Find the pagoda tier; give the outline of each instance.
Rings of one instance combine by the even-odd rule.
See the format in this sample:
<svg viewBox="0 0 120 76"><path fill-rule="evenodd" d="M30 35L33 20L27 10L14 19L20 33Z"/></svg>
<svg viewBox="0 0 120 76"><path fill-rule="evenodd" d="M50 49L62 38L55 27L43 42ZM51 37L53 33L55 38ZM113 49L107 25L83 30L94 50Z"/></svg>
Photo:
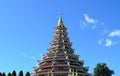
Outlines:
<svg viewBox="0 0 120 76"><path fill-rule="evenodd" d="M55 28L55 30L53 38L50 44L50 48L48 49L47 54L43 56L43 60L42 61L38 61L38 66L36 67L34 67L34 73L31 75L36 76L73 76L72 74L76 72L77 75L78 73L78 76L88 76L88 67L84 67L83 64L84 66L84 62L81 60L79 60L79 55L77 55L74 53L74 49L71 48L72 44L69 39L68 37L68 33L66 32L67 28L64 25L62 20L62 16L60 16L58 23L58 24Z"/></svg>

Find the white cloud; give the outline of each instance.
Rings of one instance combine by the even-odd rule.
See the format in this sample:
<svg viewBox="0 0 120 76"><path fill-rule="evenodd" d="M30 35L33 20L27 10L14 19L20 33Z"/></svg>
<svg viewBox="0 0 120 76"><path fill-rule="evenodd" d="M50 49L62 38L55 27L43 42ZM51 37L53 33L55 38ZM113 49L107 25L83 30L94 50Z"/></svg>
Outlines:
<svg viewBox="0 0 120 76"><path fill-rule="evenodd" d="M84 14L85 21L88 23L96 23L96 20L95 20L91 18L86 14Z"/></svg>
<svg viewBox="0 0 120 76"><path fill-rule="evenodd" d="M110 47L116 45L118 42L119 44L119 41L115 41L112 39L106 38L108 39L102 39L98 40L98 44L100 45L104 45L106 47Z"/></svg>
<svg viewBox="0 0 120 76"><path fill-rule="evenodd" d="M105 46L108 47L112 46L118 43L120 41L114 41L110 39L106 39L106 41Z"/></svg>
<svg viewBox="0 0 120 76"><path fill-rule="evenodd" d="M113 41L109 39L106 39L105 46L108 47L112 46L113 45Z"/></svg>
<svg viewBox="0 0 120 76"><path fill-rule="evenodd" d="M111 37L120 36L120 30L114 30L116 31L112 31L109 35Z"/></svg>
<svg viewBox="0 0 120 76"><path fill-rule="evenodd" d="M84 19L82 20L80 20L80 26L82 29L86 29L86 28L94 30L95 32L99 32L98 33L101 37L102 38L98 40L98 44L101 45L105 46L106 47L110 47L115 45L120 42L118 37L120 37L120 28L119 30L115 30L110 32L111 29L103 22L100 21L90 17L89 15L85 13L84 15Z"/></svg>
<svg viewBox="0 0 120 76"><path fill-rule="evenodd" d="M86 14L84 14L84 20L82 21L81 19L80 23L80 27L83 29L88 28L90 28L94 30L97 26L98 25L100 24L96 21L98 20L93 20L95 19L91 18Z"/></svg>

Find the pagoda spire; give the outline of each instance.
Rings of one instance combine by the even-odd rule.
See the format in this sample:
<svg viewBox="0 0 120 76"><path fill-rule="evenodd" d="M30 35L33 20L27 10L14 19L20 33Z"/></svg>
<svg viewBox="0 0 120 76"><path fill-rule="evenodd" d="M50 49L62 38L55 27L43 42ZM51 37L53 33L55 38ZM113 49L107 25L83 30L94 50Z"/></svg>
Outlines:
<svg viewBox="0 0 120 76"><path fill-rule="evenodd" d="M58 22L58 26L64 25L63 24L62 17L62 13L60 13L59 21Z"/></svg>

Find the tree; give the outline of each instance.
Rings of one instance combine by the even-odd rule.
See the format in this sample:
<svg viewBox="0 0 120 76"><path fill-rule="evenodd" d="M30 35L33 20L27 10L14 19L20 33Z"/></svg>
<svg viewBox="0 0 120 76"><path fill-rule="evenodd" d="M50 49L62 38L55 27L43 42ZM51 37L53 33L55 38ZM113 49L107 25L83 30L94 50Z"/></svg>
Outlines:
<svg viewBox="0 0 120 76"><path fill-rule="evenodd" d="M2 76L6 76L7 75L3 72Z"/></svg>
<svg viewBox="0 0 120 76"><path fill-rule="evenodd" d="M13 75L9 72L7 76L11 76Z"/></svg>
<svg viewBox="0 0 120 76"><path fill-rule="evenodd" d="M30 73L28 72L26 72L25 76L30 76Z"/></svg>
<svg viewBox="0 0 120 76"><path fill-rule="evenodd" d="M17 76L15 69L12 73L12 76Z"/></svg>
<svg viewBox="0 0 120 76"><path fill-rule="evenodd" d="M0 76L2 76L2 73L0 71Z"/></svg>
<svg viewBox="0 0 120 76"><path fill-rule="evenodd" d="M18 75L19 76L23 76L23 71L21 70Z"/></svg>
<svg viewBox="0 0 120 76"><path fill-rule="evenodd" d="M113 73L114 75L114 71L109 69L105 63L101 63L97 64L97 65L94 69L94 76L112 76Z"/></svg>

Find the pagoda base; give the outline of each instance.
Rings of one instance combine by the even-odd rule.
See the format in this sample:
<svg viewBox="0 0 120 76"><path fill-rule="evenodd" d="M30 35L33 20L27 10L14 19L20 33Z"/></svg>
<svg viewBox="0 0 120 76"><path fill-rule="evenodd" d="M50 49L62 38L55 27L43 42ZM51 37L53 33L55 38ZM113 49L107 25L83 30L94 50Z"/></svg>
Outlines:
<svg viewBox="0 0 120 76"><path fill-rule="evenodd" d="M35 74L37 75L33 74L32 76L74 76L70 73L44 73L42 74ZM77 75L73 75L76 76L89 76L85 74L79 74Z"/></svg>

